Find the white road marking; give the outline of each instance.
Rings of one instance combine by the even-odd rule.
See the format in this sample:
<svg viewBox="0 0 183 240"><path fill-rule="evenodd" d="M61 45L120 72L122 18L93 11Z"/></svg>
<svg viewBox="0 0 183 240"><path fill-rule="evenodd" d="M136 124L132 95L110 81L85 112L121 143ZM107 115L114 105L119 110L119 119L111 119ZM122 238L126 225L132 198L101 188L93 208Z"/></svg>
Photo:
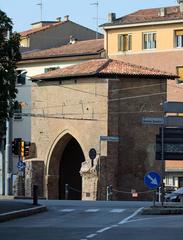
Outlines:
<svg viewBox="0 0 183 240"><path fill-rule="evenodd" d="M112 228L111 226L109 227L108 227L98 230L97 233L101 233Z"/></svg>
<svg viewBox="0 0 183 240"><path fill-rule="evenodd" d="M87 238L92 238L96 236L98 234L91 234L87 236L85 237Z"/></svg>
<svg viewBox="0 0 183 240"><path fill-rule="evenodd" d="M137 209L133 214L127 217L118 223L120 225L128 222L128 220L129 220L135 216L140 212L141 212L144 207Z"/></svg>
<svg viewBox="0 0 183 240"><path fill-rule="evenodd" d="M100 210L98 209L89 209L85 210L85 212L98 212Z"/></svg>
<svg viewBox="0 0 183 240"><path fill-rule="evenodd" d="M113 209L109 211L112 213L120 213L126 210L124 209Z"/></svg>
<svg viewBox="0 0 183 240"><path fill-rule="evenodd" d="M62 212L71 212L75 210L76 209L63 209L58 211Z"/></svg>

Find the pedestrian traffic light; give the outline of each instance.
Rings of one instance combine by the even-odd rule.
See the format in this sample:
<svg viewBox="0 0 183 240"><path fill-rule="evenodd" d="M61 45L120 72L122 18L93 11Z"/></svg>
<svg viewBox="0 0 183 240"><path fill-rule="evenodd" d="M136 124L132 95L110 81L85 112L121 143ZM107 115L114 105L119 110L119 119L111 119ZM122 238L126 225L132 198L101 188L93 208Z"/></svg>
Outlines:
<svg viewBox="0 0 183 240"><path fill-rule="evenodd" d="M29 156L30 148L31 142L24 142L24 156L27 157Z"/></svg>
<svg viewBox="0 0 183 240"><path fill-rule="evenodd" d="M15 155L19 155L19 147L21 140L21 138L15 138L12 142L12 153Z"/></svg>

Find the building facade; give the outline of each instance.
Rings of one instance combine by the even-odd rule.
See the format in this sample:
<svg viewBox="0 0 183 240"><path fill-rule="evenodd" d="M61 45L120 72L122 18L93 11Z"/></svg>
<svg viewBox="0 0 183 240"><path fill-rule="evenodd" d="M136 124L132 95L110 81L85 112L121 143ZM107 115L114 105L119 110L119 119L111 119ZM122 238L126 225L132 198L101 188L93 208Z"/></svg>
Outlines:
<svg viewBox="0 0 183 240"><path fill-rule="evenodd" d="M58 18L57 21L45 21L37 22L32 24L32 28L22 32L20 32L21 39L20 43L22 52L28 51L32 51L51 48L60 46L65 45L76 40L78 41L89 40L98 38L99 39L103 38L103 35L93 30L78 24L74 22L69 19L69 16L65 16L63 20L60 19L62 18Z"/></svg>
<svg viewBox="0 0 183 240"><path fill-rule="evenodd" d="M99 59L86 62L34 76L32 91L32 141L35 146L34 156L26 161L25 181L26 195L30 197L31 191L31 187L35 184L39 185L40 195L44 196L50 199L65 199L65 186L69 187L69 199L74 199L93 200L106 198L106 189L108 185L112 185L114 194L113 196L115 200L126 199L131 199L131 191L146 192L139 195L139 199L148 199L150 196L148 190L144 185L143 179L146 172L153 169L161 173L161 166L160 162L155 161L155 137L158 130L157 126L150 127L142 124L142 117L148 115L154 116L157 112L162 113L160 103L166 100L166 79L175 79L175 76L167 74L163 72L137 66L110 59ZM103 141L101 136L115 136L119 139L115 142ZM89 157L89 149L95 148L97 155L93 162ZM42 180L37 181L37 176L42 176ZM37 168L37 172L32 170Z"/></svg>
<svg viewBox="0 0 183 240"><path fill-rule="evenodd" d="M167 81L167 100L172 101L183 102L182 92L183 88L182 82L183 78L183 41L182 43L183 35L183 15L182 0L179 5L170 7L148 9L144 9L119 18L115 18L115 14L110 14L109 22L103 25L105 33L105 48L109 57L116 59L120 59L124 61L165 71L177 74L180 78L173 81ZM177 187L182 187L183 165L181 162L173 161L166 161L166 185L174 185Z"/></svg>
<svg viewBox="0 0 183 240"><path fill-rule="evenodd" d="M92 59L96 59L105 57L105 53L104 48L103 39L94 40L82 41L77 41L73 43L62 46L56 48L52 48L38 51L23 53L22 56L22 60L18 63L17 70L19 74L17 81L17 86L18 92L16 100L19 104L17 110L14 115L13 124L13 139L18 138L22 138L24 141L31 142L31 133L32 129L31 125L32 115L32 98L31 94L32 90L32 83L31 78L35 75L40 74L51 71L58 68L63 68L72 65L80 63ZM13 156L13 177L15 182L16 177L17 173L17 164L19 159L18 156Z"/></svg>

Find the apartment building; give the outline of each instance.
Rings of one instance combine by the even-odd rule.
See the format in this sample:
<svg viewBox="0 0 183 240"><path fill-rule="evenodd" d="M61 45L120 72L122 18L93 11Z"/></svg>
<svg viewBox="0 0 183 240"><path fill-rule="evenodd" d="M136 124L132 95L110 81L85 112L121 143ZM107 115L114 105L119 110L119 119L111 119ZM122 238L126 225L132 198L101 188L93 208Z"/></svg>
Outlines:
<svg viewBox="0 0 183 240"><path fill-rule="evenodd" d="M175 6L158 8L146 9L139 10L128 15L117 18L114 13L109 14L109 22L102 25L104 30L105 40L105 46L106 52L109 57L140 65L162 70L162 71L171 72L178 75L180 78L173 81L167 81L167 101L174 101L183 102L183 46L183 0L178 1L179 5ZM182 161L166 161L166 185L175 185L178 187L183 186L183 165Z"/></svg>

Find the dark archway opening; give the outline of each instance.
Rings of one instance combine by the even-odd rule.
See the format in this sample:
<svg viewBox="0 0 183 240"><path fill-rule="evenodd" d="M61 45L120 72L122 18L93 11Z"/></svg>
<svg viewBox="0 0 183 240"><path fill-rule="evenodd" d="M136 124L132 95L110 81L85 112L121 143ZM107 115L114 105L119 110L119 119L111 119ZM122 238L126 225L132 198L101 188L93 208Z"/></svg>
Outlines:
<svg viewBox="0 0 183 240"><path fill-rule="evenodd" d="M82 186L82 178L79 171L80 171L81 165L85 160L83 152L79 144L76 140L75 138L71 138L71 139L67 144L63 152L62 157L60 163L60 171L59 192L59 198L61 199L65 199L65 184L69 184L69 190L68 199L71 200L81 200Z"/></svg>

